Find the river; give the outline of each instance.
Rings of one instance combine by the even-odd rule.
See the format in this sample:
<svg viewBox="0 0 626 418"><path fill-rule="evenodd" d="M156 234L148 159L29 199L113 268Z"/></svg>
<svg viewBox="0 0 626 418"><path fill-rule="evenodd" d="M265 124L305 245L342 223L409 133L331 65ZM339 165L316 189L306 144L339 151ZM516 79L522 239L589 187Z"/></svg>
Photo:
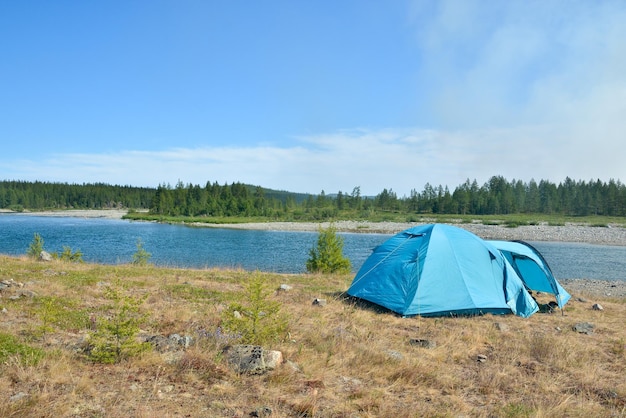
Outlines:
<svg viewBox="0 0 626 418"><path fill-rule="evenodd" d="M81 251L86 262L109 264L129 263L137 249L137 241L141 239L144 249L151 253L150 262L160 266L187 268L205 268L218 267L284 273L303 273L310 249L316 244L317 232L270 231L228 229L197 227L119 220L64 217L26 216L15 214L0 214L0 254L15 255L24 255L36 232L45 240L44 248L49 252L61 252L64 246ZM560 242L531 242L545 257L557 279L579 279L626 280L626 247ZM344 255L350 259L354 271L358 270L374 248L391 236L384 234L340 233L344 240Z"/></svg>

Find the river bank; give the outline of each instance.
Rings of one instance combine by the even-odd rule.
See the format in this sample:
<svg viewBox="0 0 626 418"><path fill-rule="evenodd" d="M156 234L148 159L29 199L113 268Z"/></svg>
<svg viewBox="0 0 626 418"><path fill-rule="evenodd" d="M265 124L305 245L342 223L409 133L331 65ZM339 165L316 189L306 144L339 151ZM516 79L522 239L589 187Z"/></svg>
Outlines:
<svg viewBox="0 0 626 418"><path fill-rule="evenodd" d="M622 246L626 245L626 229L620 226L608 227L593 227L577 224L569 224L562 226L552 226L547 224L522 226L511 228L501 225L484 225L480 223L467 224L459 223L456 225L472 232L485 239L540 241L589 243L600 245L611 245ZM563 280L563 285L574 295L593 295L609 297L626 297L626 277L619 280ZM238 229L277 231L317 231L319 227L327 227L330 223L302 222L262 222L242 224L193 224L205 228ZM393 234L419 224L417 223L371 222L355 221L337 221L332 224L341 232L355 232L369 234ZM71 217L93 219L121 219L128 212L124 210L112 209L110 210L72 210L41 212L25 212L16 215L25 216ZM17 214L14 212L2 211L6 213Z"/></svg>
<svg viewBox="0 0 626 418"><path fill-rule="evenodd" d="M485 225L478 222L473 223L459 223L455 225L471 232L484 239L566 242L571 242L606 245L626 246L626 228L619 226L597 227L580 224L568 223L564 225L555 226L544 223L536 225L523 225L512 228L505 225ZM199 227L280 231L317 231L320 227L325 228L329 226L330 222L258 222L254 223L221 224L199 223L191 223L186 225ZM429 222L426 218L423 222L406 223L388 222L346 221L335 221L331 224L340 232L390 234L394 234L417 225ZM123 209L103 209L101 210L69 210L34 212L20 212L25 216L45 216L91 218L120 219L128 212ZM0 212L15 213L7 211Z"/></svg>

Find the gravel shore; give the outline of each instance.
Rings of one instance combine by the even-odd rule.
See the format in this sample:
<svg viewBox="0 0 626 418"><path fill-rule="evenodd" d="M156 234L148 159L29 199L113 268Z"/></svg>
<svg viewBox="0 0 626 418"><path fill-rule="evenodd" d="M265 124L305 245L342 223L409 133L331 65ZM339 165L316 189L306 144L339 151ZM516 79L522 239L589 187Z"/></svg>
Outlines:
<svg viewBox="0 0 626 418"><path fill-rule="evenodd" d="M550 226L546 224L523 226L512 228L500 225L485 225L477 223L466 224L460 223L455 225L471 232L484 239L507 240L543 241L576 242L607 245L617 245L622 246L626 245L626 228L620 227L595 227L573 224L567 224L563 226ZM421 225L419 223L372 222L354 221L337 221L332 224L338 231L343 232L394 234L414 226ZM211 224L196 224L200 226L241 229L273 230L278 231L317 231L320 226L324 228L330 225L326 222L321 223L303 222L268 222L264 223L228 224L215 225Z"/></svg>

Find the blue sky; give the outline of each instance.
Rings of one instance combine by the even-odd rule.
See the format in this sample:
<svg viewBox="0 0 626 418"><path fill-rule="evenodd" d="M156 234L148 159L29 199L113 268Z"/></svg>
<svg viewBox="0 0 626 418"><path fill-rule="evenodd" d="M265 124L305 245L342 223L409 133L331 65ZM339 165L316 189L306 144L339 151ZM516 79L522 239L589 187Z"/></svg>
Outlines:
<svg viewBox="0 0 626 418"><path fill-rule="evenodd" d="M156 186L163 183L241 182L297 192L350 192L359 185L363 194L378 194L384 187L404 196L428 183L454 188L469 178L482 184L494 175L525 181L547 179L557 183L565 179L626 180L626 1L499 1L495 0L333 1L106 1L0 1L0 179Z"/></svg>

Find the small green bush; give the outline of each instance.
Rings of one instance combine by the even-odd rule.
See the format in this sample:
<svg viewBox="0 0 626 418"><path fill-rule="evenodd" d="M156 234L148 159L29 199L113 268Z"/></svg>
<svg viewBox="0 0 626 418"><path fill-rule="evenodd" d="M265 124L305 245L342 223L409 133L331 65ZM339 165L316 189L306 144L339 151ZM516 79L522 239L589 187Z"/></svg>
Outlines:
<svg viewBox="0 0 626 418"><path fill-rule="evenodd" d="M324 229L320 227L318 236L317 245L310 250L309 254L309 258L306 263L306 268L308 272L323 273L349 273L351 269L351 265L350 260L343 255L343 246L344 242L342 237L338 236L336 229L332 224L328 228Z"/></svg>
<svg viewBox="0 0 626 418"><path fill-rule="evenodd" d="M67 262L84 263L82 251L78 250L74 251L68 246L63 246L63 250L60 254L56 253L52 254L53 258L63 261Z"/></svg>
<svg viewBox="0 0 626 418"><path fill-rule="evenodd" d="M236 335L242 343L260 345L278 340L287 332L287 318L280 313L281 303L268 299L273 292L265 283L261 274L255 273L253 277L247 284L241 303L234 303L223 313L222 324L223 328L231 335Z"/></svg>
<svg viewBox="0 0 626 418"><path fill-rule="evenodd" d="M118 363L123 360L140 354L146 351L151 347L148 343L138 341L137 336L141 326L146 320L146 315L139 310L146 297L140 298L124 295L119 285L106 287L104 296L111 302L107 316L103 315L96 319L96 331L90 334L89 343L89 358L95 362L110 364Z"/></svg>
<svg viewBox="0 0 626 418"><path fill-rule="evenodd" d="M142 238L138 238L136 244L137 251L133 255L133 259L132 264L142 266L146 266L148 263L152 255L143 247L143 243L141 239Z"/></svg>
<svg viewBox="0 0 626 418"><path fill-rule="evenodd" d="M44 249L44 241L40 234L36 233L35 232L33 239L29 245L29 247L27 251L27 255L31 257L36 259L39 258L41 253Z"/></svg>

